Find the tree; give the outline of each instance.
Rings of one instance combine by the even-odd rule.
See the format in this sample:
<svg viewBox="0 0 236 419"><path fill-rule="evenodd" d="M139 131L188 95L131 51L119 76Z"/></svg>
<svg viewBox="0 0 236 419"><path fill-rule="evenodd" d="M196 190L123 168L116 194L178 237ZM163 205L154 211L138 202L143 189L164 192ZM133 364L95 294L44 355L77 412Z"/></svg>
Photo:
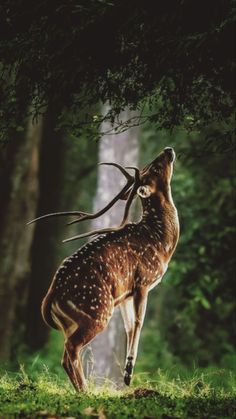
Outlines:
<svg viewBox="0 0 236 419"><path fill-rule="evenodd" d="M77 139L66 135L63 130L56 130L56 121L58 110L53 106L49 106L44 117L40 152L39 173L39 196L36 216L56 211L65 211L71 208L81 208L81 189L87 188L87 194L83 191L82 204L85 210L91 203L92 199L87 197L93 190L90 184L90 174L94 170L97 159L97 144L93 142L87 143L84 138ZM41 348L48 338L49 328L44 324L41 314L41 304L57 268L62 259L72 252L75 246L62 245L62 236L69 233L64 227L65 219L53 219L36 224L31 250L31 268L26 313L26 342L31 350Z"/></svg>
<svg viewBox="0 0 236 419"><path fill-rule="evenodd" d="M96 382L100 384L107 378L117 385L123 385L123 372L126 352L126 340L123 322L119 308L116 308L113 316L109 323L107 329L95 338L91 345L94 360L93 365L93 372ZM138 159L138 143L137 139L138 133L138 128L132 128L126 132L118 135L104 135L100 141L99 146L99 162L115 162L124 165L137 165ZM98 173L98 179L97 190L94 205L94 210L97 211L103 207L121 190L124 183L123 177L116 169L105 166L100 166ZM113 210L94 220L92 224L94 230L107 226L112 226L119 225L123 217L125 201L118 201ZM135 115L127 109L120 116L121 119L128 119ZM106 122L101 128L105 131L110 131L112 128L110 124Z"/></svg>
<svg viewBox="0 0 236 419"><path fill-rule="evenodd" d="M137 124L148 119L156 123L159 128L170 128L182 124L190 129L217 120L227 120L232 117L233 107L234 56L233 49L234 27L234 0L200 1L179 0L169 1L123 1L117 0L50 2L39 1L36 5L25 0L5 0L2 6L0 27L2 32L0 45L2 80L8 82L3 84L1 93L2 113L1 125L3 138L10 125L14 125L21 110L21 102L26 93L30 102L34 104L34 115L44 111L49 100L61 108L58 123L68 125L68 119L63 118L69 111L74 114L95 104L100 100L104 103L108 101L111 107L106 116L96 115L92 120L86 111L81 122L71 116L69 128L79 129L87 124L90 130L100 125L104 118L113 121L127 105L142 110L144 103L149 102L150 113L141 112L141 116L129 122ZM128 125L117 122L119 128L124 129ZM6 117L11 114L11 121Z"/></svg>
<svg viewBox="0 0 236 419"><path fill-rule="evenodd" d="M5 361L9 359L12 351L23 338L24 334L23 322L25 313L24 309L26 303L30 272L29 256L34 229L26 229L26 223L35 216L39 188L38 183L39 149L41 140L42 126L41 120L36 124L32 124L29 120L24 132L19 132L12 137L10 143L7 148L0 150L0 185L1 199L0 236L1 249L0 284L0 305L1 315L0 338L0 359Z"/></svg>
<svg viewBox="0 0 236 419"><path fill-rule="evenodd" d="M27 302L25 310L26 314L26 339L27 343L31 349L35 349L39 348L46 342L49 330L43 322L40 309L42 300L47 291L48 285L54 273L59 262L58 252L60 244L59 223L36 223L31 250L30 261L31 265L30 280L28 290ZM58 208L62 193L64 176L63 171L66 147L63 131L55 132L55 114L54 109L50 106L45 114L43 122L42 138L40 152L40 158L38 179L39 183L39 197L36 212L36 216L50 212ZM29 230L33 226L28 226Z"/></svg>

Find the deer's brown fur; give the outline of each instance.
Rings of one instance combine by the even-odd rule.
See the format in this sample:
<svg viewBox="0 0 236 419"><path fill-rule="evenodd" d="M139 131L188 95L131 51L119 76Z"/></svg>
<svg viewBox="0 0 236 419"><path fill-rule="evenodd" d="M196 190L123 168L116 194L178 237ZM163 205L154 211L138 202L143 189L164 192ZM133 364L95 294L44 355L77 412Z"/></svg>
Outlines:
<svg viewBox="0 0 236 419"><path fill-rule="evenodd" d="M154 161L140 172L139 181L135 190L141 197L143 213L139 223L128 223L117 231L110 231L99 235L83 246L64 261L57 271L47 294L42 303L42 314L45 321L48 325L62 331L65 337L65 349L62 363L76 389L82 388L86 385L79 354L81 349L106 327L116 305L120 305L128 340L127 347L127 361L125 369L125 383L129 384L136 357L139 337L145 313L148 292L161 280L168 267L168 263L175 249L178 240L179 230L178 215L172 199L170 185L173 168L174 151L168 147Z"/></svg>

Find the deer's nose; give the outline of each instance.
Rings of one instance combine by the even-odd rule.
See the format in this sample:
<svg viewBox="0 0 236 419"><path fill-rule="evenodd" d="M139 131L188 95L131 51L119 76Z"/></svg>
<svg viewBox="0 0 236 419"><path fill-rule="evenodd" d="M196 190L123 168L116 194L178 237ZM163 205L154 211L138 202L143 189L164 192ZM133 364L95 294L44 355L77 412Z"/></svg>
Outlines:
<svg viewBox="0 0 236 419"><path fill-rule="evenodd" d="M173 148L171 147L165 147L164 152L169 158L171 162L174 161L175 157L175 153Z"/></svg>

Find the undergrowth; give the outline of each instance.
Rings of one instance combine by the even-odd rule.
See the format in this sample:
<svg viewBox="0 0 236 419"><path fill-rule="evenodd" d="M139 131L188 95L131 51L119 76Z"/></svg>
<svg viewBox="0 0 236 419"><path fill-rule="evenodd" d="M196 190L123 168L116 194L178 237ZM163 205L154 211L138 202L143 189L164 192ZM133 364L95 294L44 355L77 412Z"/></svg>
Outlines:
<svg viewBox="0 0 236 419"><path fill-rule="evenodd" d="M119 390L114 390L109 382L100 389L96 389L93 383L89 382L89 390L85 393L77 394L66 378L63 378L52 372L45 366L27 371L22 365L18 373L2 372L0 380L0 419L24 417L29 418L58 418L62 417L73 418L97 418L101 419L110 418L114 419L123 418L159 418L163 419L192 418L235 418L236 407L235 390L232 373L225 371L208 371L204 373L197 369L190 376L177 375L173 379L173 372L166 372L159 370L151 377L144 374L135 375L132 387ZM228 388L219 383L229 382Z"/></svg>
<svg viewBox="0 0 236 419"><path fill-rule="evenodd" d="M0 377L0 419L15 418L58 418L140 419L176 419L207 418L231 419L236 418L236 382L232 370L234 363L231 358L229 368L220 369L213 366L203 369L195 367L187 368L172 360L162 358L160 363L166 366L162 369L155 369L155 363L145 360L144 355L138 359L132 384L129 388L125 387L120 390L115 389L115 384L107 380L103 387L97 389L91 379L88 384L88 392L80 394L76 393L60 365L59 361L63 344L61 336L55 333L48 344L35 355L26 354L19 357L21 364L17 366L10 372L6 365L7 372L2 369Z"/></svg>

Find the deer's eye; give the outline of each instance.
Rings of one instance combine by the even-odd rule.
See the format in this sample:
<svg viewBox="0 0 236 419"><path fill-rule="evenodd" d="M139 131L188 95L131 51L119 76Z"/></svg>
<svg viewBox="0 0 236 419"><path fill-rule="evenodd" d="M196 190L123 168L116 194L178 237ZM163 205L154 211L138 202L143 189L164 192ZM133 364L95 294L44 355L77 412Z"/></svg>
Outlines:
<svg viewBox="0 0 236 419"><path fill-rule="evenodd" d="M158 165L153 168L152 169L152 173L154 174L158 174L156 175L160 174L163 168L162 165L158 164L160 165Z"/></svg>

